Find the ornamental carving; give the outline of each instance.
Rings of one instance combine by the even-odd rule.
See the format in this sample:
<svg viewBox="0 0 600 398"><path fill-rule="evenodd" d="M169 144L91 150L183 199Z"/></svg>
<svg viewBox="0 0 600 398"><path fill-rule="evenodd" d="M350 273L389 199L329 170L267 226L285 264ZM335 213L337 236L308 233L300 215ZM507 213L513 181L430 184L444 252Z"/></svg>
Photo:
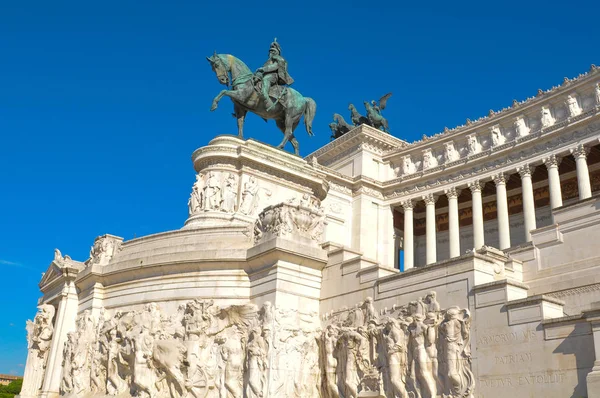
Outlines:
<svg viewBox="0 0 600 398"><path fill-rule="evenodd" d="M496 147L505 143L506 139L502 133L499 125L495 125L490 128L490 133L491 137L492 147Z"/></svg>
<svg viewBox="0 0 600 398"><path fill-rule="evenodd" d="M405 175L412 174L416 172L416 165L413 163L410 155L409 155L402 157L402 174Z"/></svg>
<svg viewBox="0 0 600 398"><path fill-rule="evenodd" d="M432 152L431 148L430 148L423 150L423 170L433 168L438 166L438 162L436 157L435 156Z"/></svg>
<svg viewBox="0 0 600 398"><path fill-rule="evenodd" d="M373 299L369 297L351 309L333 311L326 317L324 330L321 336L323 373L326 397L359 397L366 396L381 397L473 397L475 385L474 376L471 370L470 335L471 317L468 310L452 307L442 310L436 299L436 293L432 292L403 306L393 306L391 310L384 309L378 312L375 308Z"/></svg>
<svg viewBox="0 0 600 398"><path fill-rule="evenodd" d="M555 123L555 119L552 115L550 108L544 105L541 109L541 124L542 128L547 128L553 126Z"/></svg>
<svg viewBox="0 0 600 398"><path fill-rule="evenodd" d="M28 355L24 375L24 380L20 395L22 396L38 396L38 393L43 384L48 357L54 331L53 320L55 313L55 308L49 304L43 304L38 307L38 312L33 321L28 320L26 325L28 348Z"/></svg>
<svg viewBox="0 0 600 398"><path fill-rule="evenodd" d="M449 163L459 159L460 158L460 154L458 152L455 148L453 140L444 144L445 148L445 157L446 163Z"/></svg>
<svg viewBox="0 0 600 398"><path fill-rule="evenodd" d="M325 213L318 202L317 198L311 198L308 194L304 194L301 200L293 200L283 203L266 207L259 215L254 228L255 243L259 243L274 237L286 237L295 238L302 237L318 243L322 241L325 227Z"/></svg>
<svg viewBox="0 0 600 398"><path fill-rule="evenodd" d="M469 156L471 156L479 153L482 149L481 145L479 142L476 134L472 134L467 136L467 152Z"/></svg>
<svg viewBox="0 0 600 398"><path fill-rule="evenodd" d="M90 257L87 262L88 265L98 265L105 266L109 264L114 255L120 251L123 239L112 235L106 234L96 238L93 245L90 250Z"/></svg>
<svg viewBox="0 0 600 398"><path fill-rule="evenodd" d="M530 129L527 125L524 117L520 116L516 118L515 118L513 123L515 128L516 136L518 138L524 137L530 134Z"/></svg>
<svg viewBox="0 0 600 398"><path fill-rule="evenodd" d="M566 99L565 103L567 107L569 114L570 117L574 117L579 116L582 112L582 110L578 102L575 94L569 94Z"/></svg>

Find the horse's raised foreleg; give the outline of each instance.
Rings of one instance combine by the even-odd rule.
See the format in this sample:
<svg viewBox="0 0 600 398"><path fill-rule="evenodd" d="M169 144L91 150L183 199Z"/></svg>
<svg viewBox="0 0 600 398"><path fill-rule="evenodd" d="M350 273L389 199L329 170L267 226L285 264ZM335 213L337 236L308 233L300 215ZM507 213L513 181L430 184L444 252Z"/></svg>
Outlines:
<svg viewBox="0 0 600 398"><path fill-rule="evenodd" d="M237 118L238 132L238 137L243 140L243 127L247 111L246 109L239 106L239 105L235 104L234 107L235 117Z"/></svg>
<svg viewBox="0 0 600 398"><path fill-rule="evenodd" d="M222 90L213 100L212 105L210 109L210 111L213 111L217 109L218 105L218 103L221 99L229 90Z"/></svg>
<svg viewBox="0 0 600 398"><path fill-rule="evenodd" d="M243 94L244 93L239 90L222 90L213 100L212 105L210 110L212 111L216 110L218 106L218 102L222 99L223 96L227 96L234 100L238 101L243 102Z"/></svg>

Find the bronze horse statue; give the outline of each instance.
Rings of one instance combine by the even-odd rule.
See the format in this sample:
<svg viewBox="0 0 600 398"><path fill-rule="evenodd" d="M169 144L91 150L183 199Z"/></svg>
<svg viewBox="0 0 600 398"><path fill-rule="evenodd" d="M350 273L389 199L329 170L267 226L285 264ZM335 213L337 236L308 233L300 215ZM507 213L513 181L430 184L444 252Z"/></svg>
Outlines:
<svg viewBox="0 0 600 398"><path fill-rule="evenodd" d="M232 90L222 90L213 100L211 111L217 109L218 103L224 95L230 97L234 105L234 115L237 119L238 131L238 137L243 139L243 126L245 117L248 111L257 114L265 120L274 119L279 129L283 132L284 136L278 148L283 149L288 140L292 145L296 155L299 155L299 144L293 134L303 115L307 134L313 136L312 125L316 110L316 104L314 100L303 96L297 91L289 87L276 86L271 88L269 95L275 99L273 106L267 109L264 99L255 85L253 72L242 61L230 54L219 54L215 52L212 56L207 58L220 83L229 86Z"/></svg>

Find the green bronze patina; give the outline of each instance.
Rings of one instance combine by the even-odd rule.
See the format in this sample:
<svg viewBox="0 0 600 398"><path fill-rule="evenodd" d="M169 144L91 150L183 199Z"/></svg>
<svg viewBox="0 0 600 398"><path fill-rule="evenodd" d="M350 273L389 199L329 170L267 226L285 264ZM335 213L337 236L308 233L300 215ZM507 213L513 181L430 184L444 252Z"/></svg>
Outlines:
<svg viewBox="0 0 600 398"><path fill-rule="evenodd" d="M232 88L228 90L222 90L213 100L211 111L217 109L218 103L224 95L230 97L234 105L234 115L237 119L239 137L243 139L243 124L247 112L255 113L264 119L274 119L278 127L284 134L283 140L278 147L282 149L288 141L293 145L296 155L299 155L299 145L293 134L303 115L307 133L312 136L312 123L316 110L316 103L310 98L304 97L297 91L287 86L294 82L287 72L287 63L281 55L281 48L275 40L271 45L267 62L253 74L249 68L242 61L230 54L215 54L207 58L220 83Z"/></svg>
<svg viewBox="0 0 600 398"><path fill-rule="evenodd" d="M351 110L351 119L352 125L348 124L340 114L334 114L334 122L329 124L332 134L331 138L332 140L340 137L348 132L353 128L362 124L365 124L378 129L381 129L385 132L389 133L389 128L387 119L384 118L381 112L386 106L387 100L391 97L392 93L389 93L380 98L379 103L373 100L369 104L366 100L364 104L367 111L367 116L361 115L353 104L349 104L348 110Z"/></svg>

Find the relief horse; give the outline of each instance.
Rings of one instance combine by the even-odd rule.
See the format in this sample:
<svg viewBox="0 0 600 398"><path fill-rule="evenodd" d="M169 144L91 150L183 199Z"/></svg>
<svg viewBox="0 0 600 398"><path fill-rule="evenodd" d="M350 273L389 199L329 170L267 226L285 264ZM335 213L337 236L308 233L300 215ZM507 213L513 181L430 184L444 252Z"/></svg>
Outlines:
<svg viewBox="0 0 600 398"><path fill-rule="evenodd" d="M289 87L284 87L276 86L271 89L271 96L274 100L274 105L268 109L264 100L255 86L254 75L242 61L230 54L217 54L207 58L220 83L229 86L232 90L222 90L213 100L211 111L217 109L218 103L224 95L230 97L234 105L234 115L237 119L238 131L238 137L243 139L243 126L245 117L248 111L257 114L265 120L274 119L279 129L283 132L284 136L278 148L283 149L288 140L292 145L296 155L299 155L299 145L293 134L303 115L307 133L312 136L312 123L316 110L316 103L310 98L304 97L297 91Z"/></svg>

